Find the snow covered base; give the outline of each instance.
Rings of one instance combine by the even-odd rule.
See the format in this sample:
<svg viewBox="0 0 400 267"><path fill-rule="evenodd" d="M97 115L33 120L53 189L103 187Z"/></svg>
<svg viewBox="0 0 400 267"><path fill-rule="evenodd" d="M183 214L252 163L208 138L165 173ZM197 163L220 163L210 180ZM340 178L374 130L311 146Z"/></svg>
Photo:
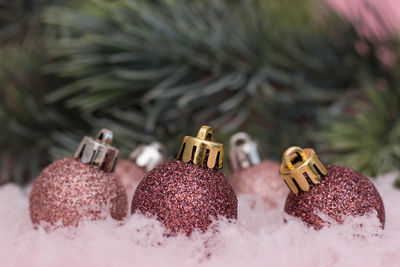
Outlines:
<svg viewBox="0 0 400 267"><path fill-rule="evenodd" d="M28 189L22 189L14 185L7 185L0 187L0 266L59 266L86 266L224 266L297 266L400 266L400 191L392 187L394 175L387 175L376 180L376 185L383 198L386 210L386 223L385 230L381 230L378 221L374 215L355 218L347 218L345 225L337 225L318 231L307 228L302 222L288 217L288 224L283 223L283 205L271 211L257 199L251 196L239 196L239 217L237 223L231 223L221 220L216 223L220 232L194 233L192 237L180 236L169 238L163 236L164 228L155 220L138 215L130 216L123 225L112 220L82 223L79 228L66 228L47 233L42 230L34 230L29 217L28 204ZM251 203L256 199L259 203L251 210Z"/></svg>

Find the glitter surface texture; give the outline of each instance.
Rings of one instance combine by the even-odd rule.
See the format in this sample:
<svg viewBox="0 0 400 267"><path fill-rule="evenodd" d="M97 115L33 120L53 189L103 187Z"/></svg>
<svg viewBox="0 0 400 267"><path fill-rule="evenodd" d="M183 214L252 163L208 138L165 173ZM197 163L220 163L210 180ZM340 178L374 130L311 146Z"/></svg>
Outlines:
<svg viewBox="0 0 400 267"><path fill-rule="evenodd" d="M34 230L29 214L29 198L30 186L24 187L11 183L0 186L0 229L0 266L9 267L115 267L149 266L178 267L184 266L197 267L259 267L263 266L284 267L368 267L400 266L400 210L398 206L400 199L400 190L392 185L399 174L391 173L373 180L384 201L386 214L385 230L383 230L375 212L369 215L344 217L344 224L333 222L330 227L325 227L319 230L308 227L298 218L283 213L283 204L273 210L256 195L238 195L238 218L233 224L222 218L214 220L206 232L193 232L191 236L187 236L183 233L175 236L170 236L162 223L139 213L129 216L122 223L113 219L109 216L104 220L81 220L78 227L60 227L53 231ZM258 203L253 209L253 200ZM288 223L282 222L285 217Z"/></svg>
<svg viewBox="0 0 400 267"><path fill-rule="evenodd" d="M142 168L136 165L133 161L125 159L119 159L115 171L115 175L119 178L126 191L128 202L130 205L135 190L137 186L143 178L146 173L146 171Z"/></svg>
<svg viewBox="0 0 400 267"><path fill-rule="evenodd" d="M362 216L375 210L383 229L385 222L385 211L381 197L372 182L361 174L351 169L337 166L327 166L327 174L322 180L320 184L312 185L309 191L301 192L298 194L290 193L285 204L285 212L296 217L301 218L306 224L320 230L327 222L317 214L319 213L326 215L339 223L343 223L343 215Z"/></svg>
<svg viewBox="0 0 400 267"><path fill-rule="evenodd" d="M175 160L164 163L146 174L144 178L138 186L135 192L132 203L132 213L139 211L144 214L155 215L158 220L161 221L172 234L183 232L190 235L194 229L199 229L205 232L211 223L211 219L219 216L223 216L229 219L237 219L237 198L232 188L223 173L216 169L210 169Z"/></svg>
<svg viewBox="0 0 400 267"><path fill-rule="evenodd" d="M56 226L60 221L63 226L73 225L77 226L82 217L86 217L92 220L102 219L103 211L108 208L113 218L119 220L123 219L127 213L127 200L124 188L119 180L112 174L106 173L91 166L83 164L71 157L56 161L45 168L34 182L30 196L30 213L33 224L37 224L43 221Z"/></svg>
<svg viewBox="0 0 400 267"><path fill-rule="evenodd" d="M229 177L229 181L237 194L253 194L262 197L265 203L269 204L270 207L277 207L279 203L284 203L289 191L286 185L282 180L279 173L280 164L274 161L264 161L259 164L251 167L233 172Z"/></svg>

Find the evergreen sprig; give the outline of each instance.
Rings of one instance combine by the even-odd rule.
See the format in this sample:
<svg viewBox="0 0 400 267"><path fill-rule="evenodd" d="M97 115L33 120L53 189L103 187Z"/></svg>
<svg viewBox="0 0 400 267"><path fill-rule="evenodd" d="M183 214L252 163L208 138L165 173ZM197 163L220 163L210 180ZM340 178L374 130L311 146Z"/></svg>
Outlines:
<svg viewBox="0 0 400 267"><path fill-rule="evenodd" d="M52 8L45 13L45 22L61 27L67 34L56 41L53 55L57 61L47 69L63 77L73 78L71 82L47 96L48 101L64 100L69 108L78 108L86 112L104 112L110 110L141 110L145 115L144 131L153 134L158 131L175 132L195 123L207 122L224 131L232 131L245 122L252 112L252 101L261 96L260 92L262 88L285 94L295 92L314 101L327 101L337 92L333 89L341 89L352 80L352 58L339 55L347 50L348 55L352 53L350 43L341 46L340 50L320 26L316 25L311 2L303 2L290 17L285 14L296 1L285 1L280 4L276 1L235 1L90 1L80 9Z"/></svg>
<svg viewBox="0 0 400 267"><path fill-rule="evenodd" d="M400 171L400 77L397 73L393 80L370 81L368 77L364 78L363 88L366 93L366 99L359 99L356 103L352 103L351 115L349 111L334 117L330 125L322 124L326 127L321 136L323 141L321 147L331 159L336 164L353 168L371 177L374 177L392 171Z"/></svg>
<svg viewBox="0 0 400 267"><path fill-rule="evenodd" d="M63 146L68 152L75 147L78 141L76 136L82 135L91 129L87 119L83 117L75 110L66 109L59 103L47 104L44 98L51 90L51 79L41 73L41 66L47 61L45 56L36 48L21 46L7 46L0 48L0 119L2 128L0 132L0 166L2 166L0 173L0 183L10 180L20 183L28 182L47 164L53 159L66 155L61 153ZM72 144L75 144L71 148L67 148Z"/></svg>
<svg viewBox="0 0 400 267"><path fill-rule="evenodd" d="M28 45L36 45L35 42L41 42L40 38L45 26L40 19L41 10L49 5L63 2L65 0L11 0L13 1L5 0L0 0L0 44L8 43L9 42ZM30 42L25 42L27 38Z"/></svg>
<svg viewBox="0 0 400 267"><path fill-rule="evenodd" d="M263 147L264 154L269 158L279 159L284 149L291 145L310 147L320 145L318 149L337 163L349 166L370 175L375 175L398 168L398 112L400 104L395 88L399 88L394 70L381 66L376 55L382 44L363 40L371 50L368 56L360 57L353 47L360 39L350 22L341 19L325 6L314 1L280 0L238 0L204 1L164 0L107 0L71 1L22 0L6 6L0 1L0 42L5 45L0 46L0 120L4 129L0 134L0 147L1 181L13 180L20 183L31 181L42 167L54 160L72 154L83 135L94 135L101 127L111 128L115 135L115 145L122 150L124 156L140 142L149 142L156 139L166 144L171 157L175 153L181 137L186 134L193 135L201 124L209 124L217 130L218 140L227 144L230 134L242 130L249 132ZM363 82L384 79L389 83L385 90L378 90L375 82L365 90L353 91L349 87L365 87ZM347 106L354 106L356 118L342 116ZM17 16L2 17L4 7ZM35 3L33 9L20 3ZM338 112L341 116L331 116L330 110ZM360 72L369 74L360 79ZM360 104L354 105L356 98Z"/></svg>
<svg viewBox="0 0 400 267"><path fill-rule="evenodd" d="M95 114L83 113L76 109L66 108L62 102L47 103L44 98L52 89L51 85L62 83L62 81L56 81L54 77L42 74L41 69L48 61L46 57L36 49L23 46L5 46L0 51L0 118L2 129L0 133L0 184L11 180L18 183L25 183L30 181L38 174L41 169L54 160L72 155L83 135L95 136L96 132L103 127L112 128L117 138L115 145L120 147L126 154L137 145L137 142L151 142L152 138L142 133L136 133L132 122L128 126L124 125L138 114L127 111L114 112L114 115L118 115L118 121L111 116L96 117ZM144 123L143 118L138 118L139 122Z"/></svg>

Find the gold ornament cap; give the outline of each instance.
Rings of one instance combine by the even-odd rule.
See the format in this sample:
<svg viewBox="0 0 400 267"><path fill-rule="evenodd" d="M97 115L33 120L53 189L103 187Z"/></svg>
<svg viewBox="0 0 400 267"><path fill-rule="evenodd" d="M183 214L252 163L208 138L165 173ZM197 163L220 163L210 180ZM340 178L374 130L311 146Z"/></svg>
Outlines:
<svg viewBox="0 0 400 267"><path fill-rule="evenodd" d="M282 159L282 163L280 167L280 174L288 186L291 191L296 194L301 190L304 191L308 191L310 187L310 183L314 184L318 184L321 182L321 178L327 174L327 172L324 166L319 159L317 155L313 149L309 148L302 149L302 148L296 146L292 146L286 150L283 154Z"/></svg>
<svg viewBox="0 0 400 267"><path fill-rule="evenodd" d="M83 138L74 155L74 157L82 162L82 163L91 165L102 170L106 172L113 172L115 168L119 155L119 150L111 146L113 137L112 131L104 128L100 130L95 139L91 137L86 136Z"/></svg>
<svg viewBox="0 0 400 267"><path fill-rule="evenodd" d="M150 171L158 165L162 163L165 159L166 154L166 150L165 146L158 142L153 142L148 145L142 144L137 147L130 155L130 159L135 162L136 165L146 170L146 171Z"/></svg>
<svg viewBox="0 0 400 267"><path fill-rule="evenodd" d="M261 155L258 144L254 141L251 138L246 132L240 132L233 135L230 139L230 147L229 154L230 164L234 172L235 171L251 167L260 164L262 160Z"/></svg>
<svg viewBox="0 0 400 267"><path fill-rule="evenodd" d="M213 141L213 129L209 126L202 126L198 132L197 137L185 136L182 142L178 155L176 159L185 162L191 162L197 165L203 166L206 162L206 167L211 169L215 167L222 168L223 164L223 157L224 149L223 144L219 143Z"/></svg>

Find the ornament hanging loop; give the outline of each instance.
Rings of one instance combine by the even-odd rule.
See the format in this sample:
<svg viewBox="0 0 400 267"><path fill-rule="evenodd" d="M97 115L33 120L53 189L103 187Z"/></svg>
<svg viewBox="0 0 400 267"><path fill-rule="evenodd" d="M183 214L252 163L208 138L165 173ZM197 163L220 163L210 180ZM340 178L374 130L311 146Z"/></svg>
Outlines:
<svg viewBox="0 0 400 267"><path fill-rule="evenodd" d="M230 149L229 153L230 163L233 170L234 171L241 169L245 169L259 164L261 163L261 155L259 151L259 148L256 142L254 142L248 134L244 132L240 132L233 135L230 139Z"/></svg>
<svg viewBox="0 0 400 267"><path fill-rule="evenodd" d="M158 142L153 142L148 145L144 145L144 144L138 146L130 155L130 159L134 161L136 164L138 166L145 169L147 171L149 171L161 163L165 160L166 153L166 149L165 146Z"/></svg>
<svg viewBox="0 0 400 267"><path fill-rule="evenodd" d="M213 141L213 129L211 127L207 126L202 126L199 130L197 136L197 138L202 140L209 141Z"/></svg>
<svg viewBox="0 0 400 267"><path fill-rule="evenodd" d="M289 170L293 170L294 168L294 164L297 162L306 162L308 158L304 150L299 147L295 146L292 146L285 151L282 157L282 162L286 165Z"/></svg>
<svg viewBox="0 0 400 267"><path fill-rule="evenodd" d="M176 159L181 160L184 162L191 162L196 165L206 165L206 167L211 169L215 167L222 168L223 164L223 155L224 151L223 144L219 143L213 141L213 129L209 126L202 126L198 132L197 137L185 136L183 140L179 151Z"/></svg>
<svg viewBox="0 0 400 267"><path fill-rule="evenodd" d="M283 154L282 159L282 163L280 167L280 173L283 179L286 183L291 191L296 194L301 190L304 191L308 191L310 187L310 184L318 184L321 182L321 178L327 174L326 170L324 166L319 159L317 155L313 149L309 148L302 149L302 148L296 146L292 146L286 150Z"/></svg>
<svg viewBox="0 0 400 267"><path fill-rule="evenodd" d="M103 128L103 129L100 130L96 137L96 140L101 143L107 145L111 145L112 143L113 138L113 134L111 130Z"/></svg>
<svg viewBox="0 0 400 267"><path fill-rule="evenodd" d="M82 140L77 149L73 157L83 162L82 163L91 165L102 170L106 172L113 172L115 168L119 155L119 150L111 146L113 137L112 131L105 129L101 129L94 140L92 137L85 136Z"/></svg>

